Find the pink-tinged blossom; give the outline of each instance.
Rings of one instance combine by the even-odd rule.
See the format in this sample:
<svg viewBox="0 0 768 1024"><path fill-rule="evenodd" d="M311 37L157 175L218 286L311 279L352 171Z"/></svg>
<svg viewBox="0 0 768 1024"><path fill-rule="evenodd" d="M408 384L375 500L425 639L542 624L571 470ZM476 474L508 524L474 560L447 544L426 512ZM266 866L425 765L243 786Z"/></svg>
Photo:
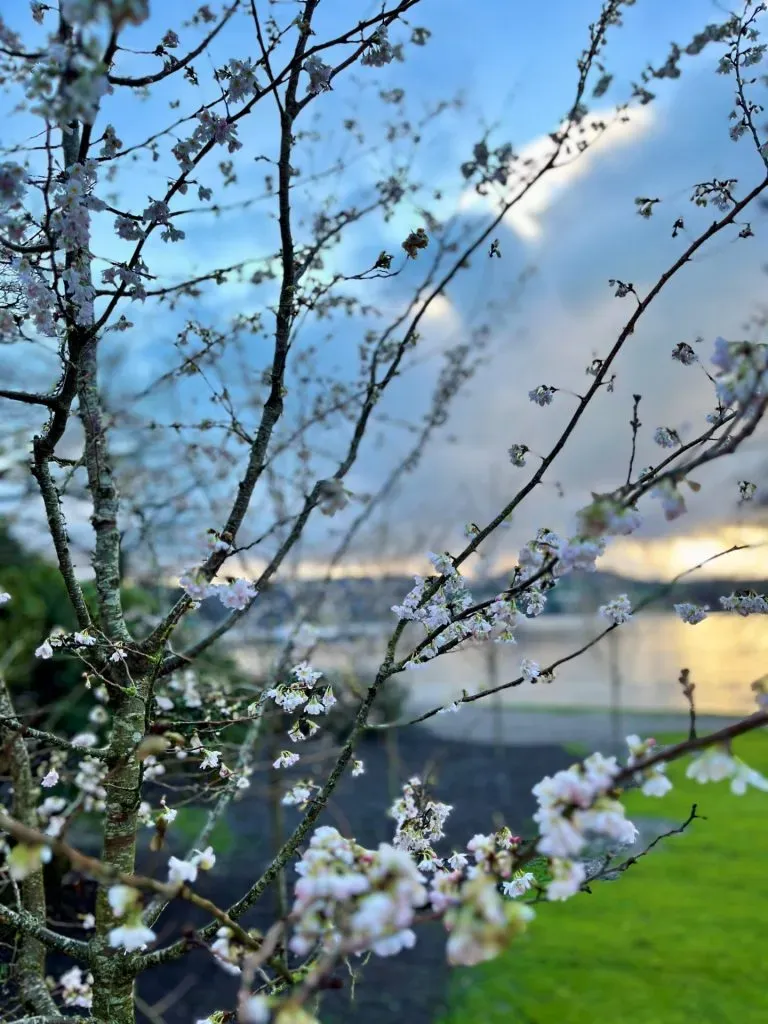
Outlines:
<svg viewBox="0 0 768 1024"><path fill-rule="evenodd" d="M199 570L193 569L186 571L179 579L179 584L193 601L199 602L210 596L214 588L209 581L199 574Z"/></svg>
<svg viewBox="0 0 768 1024"><path fill-rule="evenodd" d="M213 593L225 607L237 610L243 610L254 600L258 592L253 582L245 579L238 579L228 585L213 588Z"/></svg>
<svg viewBox="0 0 768 1024"><path fill-rule="evenodd" d="M254 66L250 58L245 60L231 59L228 66L228 97L230 101L236 103L246 99L253 95L259 88Z"/></svg>
<svg viewBox="0 0 768 1024"><path fill-rule="evenodd" d="M323 92L332 90L330 79L333 69L330 65L326 64L316 56L313 55L304 62L304 69L309 76L310 80L307 92L313 95Z"/></svg>

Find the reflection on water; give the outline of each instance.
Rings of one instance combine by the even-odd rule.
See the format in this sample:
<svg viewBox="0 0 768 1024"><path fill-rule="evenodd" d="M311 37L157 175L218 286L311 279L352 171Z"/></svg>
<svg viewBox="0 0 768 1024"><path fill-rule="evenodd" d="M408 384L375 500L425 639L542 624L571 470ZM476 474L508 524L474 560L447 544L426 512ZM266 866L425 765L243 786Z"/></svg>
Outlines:
<svg viewBox="0 0 768 1024"><path fill-rule="evenodd" d="M621 704L626 708L669 710L685 708L677 680L681 669L687 667L696 686L697 708L702 712L733 714L748 713L756 709L749 683L768 672L768 621L759 615L746 618L717 614L692 627L667 614L643 614L628 622L578 658L558 668L553 684L525 685L502 692L504 703L605 707L610 706L612 679L620 686ZM529 621L520 632L517 646L493 645L497 661L495 672L489 661L487 644L443 656L421 668L401 675L400 679L407 685L414 708L424 708L453 700L466 688L471 694L497 682L505 682L518 676L521 657L531 657L543 667L575 650L601 631L601 622L595 617L556 615ZM363 673L375 671L385 642L366 639L346 644L323 644L317 649L312 662L324 670L347 667ZM250 648L244 658L249 668L265 670L269 664L269 650Z"/></svg>

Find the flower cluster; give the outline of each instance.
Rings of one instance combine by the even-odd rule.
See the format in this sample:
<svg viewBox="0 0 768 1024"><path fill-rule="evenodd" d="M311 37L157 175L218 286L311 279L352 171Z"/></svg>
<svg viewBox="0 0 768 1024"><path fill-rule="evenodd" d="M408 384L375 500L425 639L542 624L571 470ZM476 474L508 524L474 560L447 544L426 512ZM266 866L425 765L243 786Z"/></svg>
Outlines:
<svg viewBox="0 0 768 1024"><path fill-rule="evenodd" d="M193 568L188 570L180 577L179 582L181 586L192 600L197 603L211 597L217 598L227 608L235 610L243 610L256 598L258 592L253 582L245 579L236 579L227 584L220 584L209 582L202 574L199 569Z"/></svg>
<svg viewBox="0 0 768 1024"><path fill-rule="evenodd" d="M523 468L526 464L526 456L530 450L526 444L514 444L509 448L508 452L512 465L519 468Z"/></svg>
<svg viewBox="0 0 768 1024"><path fill-rule="evenodd" d="M20 258L13 265L15 277L26 306L27 314L37 331L46 336L51 337L56 337L56 328L54 318L54 292L48 287L41 274L26 258Z"/></svg>
<svg viewBox="0 0 768 1024"><path fill-rule="evenodd" d="M448 805L433 800L429 798L420 779L413 776L403 788L402 796L394 802L388 813L396 822L396 829L393 842L397 848L422 854L428 860L434 860L435 854L431 847L434 842L442 838L444 834L443 826L452 808Z"/></svg>
<svg viewBox="0 0 768 1024"><path fill-rule="evenodd" d="M302 811L312 797L313 790L318 787L310 780L303 780L296 783L289 789L285 793L282 798L281 803L286 806L296 806Z"/></svg>
<svg viewBox="0 0 768 1024"><path fill-rule="evenodd" d="M387 25L382 25L373 34L370 39L370 47L362 54L360 64L375 67L382 67L392 62L397 55L388 38L388 29Z"/></svg>
<svg viewBox="0 0 768 1024"><path fill-rule="evenodd" d="M685 500L678 488L677 482L670 478L664 478L650 491L651 497L657 498L660 502L667 521L672 521L684 514L687 510Z"/></svg>
<svg viewBox="0 0 768 1024"><path fill-rule="evenodd" d="M528 923L534 916L534 911L527 905L503 899L499 893L496 881L492 875L480 871L463 881L458 893L457 902L446 911L444 922L449 935L446 950L449 964L472 966L495 957L504 949L510 939L526 930Z"/></svg>
<svg viewBox="0 0 768 1024"><path fill-rule="evenodd" d="M673 448L680 444L680 437L676 431L667 427L658 427L654 434L654 440L657 445L664 448Z"/></svg>
<svg viewBox="0 0 768 1024"><path fill-rule="evenodd" d="M601 540L608 536L622 536L629 535L637 530L641 524L641 518L636 509L623 507L612 495L594 495L592 503L577 513L577 535L587 538L597 538Z"/></svg>
<svg viewBox="0 0 768 1024"><path fill-rule="evenodd" d="M259 87L255 72L255 68L250 58L244 61L236 59L230 59L227 70L228 80L228 98L235 103L245 100L257 92Z"/></svg>
<svg viewBox="0 0 768 1024"><path fill-rule="evenodd" d="M210 845L203 851L195 850L189 860L184 860L171 856L168 863L168 882L174 885L182 886L195 881L199 870L211 870L217 861L213 849ZM176 812L171 812L175 818Z"/></svg>
<svg viewBox="0 0 768 1024"><path fill-rule="evenodd" d="M304 62L304 69L309 76L310 80L307 92L312 95L331 90L330 79L333 71L332 67L313 55Z"/></svg>
<svg viewBox="0 0 768 1024"><path fill-rule="evenodd" d="M765 397L768 392L768 345L745 342L728 342L721 337L716 338L712 362L719 372L716 377L716 388L719 401L725 406L737 405L746 408L756 401Z"/></svg>
<svg viewBox="0 0 768 1024"><path fill-rule="evenodd" d="M687 777L701 784L729 780L731 790L734 795L743 795L749 786L768 792L768 780L755 770L751 768L740 759L735 757L723 746L714 746L708 748L690 762L686 771Z"/></svg>
<svg viewBox="0 0 768 1024"><path fill-rule="evenodd" d="M349 492L345 489L341 480L334 478L329 478L318 482L316 486L317 501L321 514L332 517L338 512L343 510L349 503Z"/></svg>
<svg viewBox="0 0 768 1024"><path fill-rule="evenodd" d="M111 929L108 935L109 945L118 948L122 948L129 952L143 949L156 939L156 934L142 922L142 908L138 890L128 885L119 884L110 887L106 894L114 917L122 920L122 924Z"/></svg>
<svg viewBox="0 0 768 1024"><path fill-rule="evenodd" d="M305 661L293 666L290 672L292 678L286 683L281 683L267 690L265 696L273 700L276 705L289 714L301 709L304 714L315 716L328 713L337 702L330 685L323 688L317 685L322 677L321 672L314 669ZM317 732L317 725L308 720L296 724L288 734L295 743L303 740Z"/></svg>
<svg viewBox="0 0 768 1024"><path fill-rule="evenodd" d="M236 975L241 974L241 965L245 952L243 945L237 940L229 927L223 926L217 930L216 939L211 945L211 950L218 964L229 974Z"/></svg>
<svg viewBox="0 0 768 1024"><path fill-rule="evenodd" d="M684 602L673 605L675 612L682 621L688 624L694 625L699 623L707 617L709 609L708 606L702 606L689 602Z"/></svg>
<svg viewBox="0 0 768 1024"><path fill-rule="evenodd" d="M57 986L60 990L63 1003L68 1007L78 1007L90 1009L92 1005L92 997L93 975L89 972L84 972L77 966L73 966L59 977Z"/></svg>
<svg viewBox="0 0 768 1024"><path fill-rule="evenodd" d="M753 591L738 591L719 599L723 610L734 612L743 617L753 614L768 614L768 598Z"/></svg>
<svg viewBox="0 0 768 1024"><path fill-rule="evenodd" d="M672 359L679 362L683 365L691 365L696 362L698 358L694 350L691 345L685 342L679 342L672 351Z"/></svg>
<svg viewBox="0 0 768 1024"><path fill-rule="evenodd" d="M295 868L300 877L295 886L295 900L291 915L296 924L289 948L302 957L319 945L325 950L360 954L369 950L380 956L390 956L414 945L416 936L411 929L415 911L427 903L427 892L423 877L406 851L382 843L376 851L366 849L343 837L334 827L322 826L314 832L307 850Z"/></svg>
<svg viewBox="0 0 768 1024"><path fill-rule="evenodd" d="M541 385L529 391L528 396L530 401L542 407L546 406L552 403L554 396L558 389L547 385Z"/></svg>
<svg viewBox="0 0 768 1024"><path fill-rule="evenodd" d="M579 764L545 778L532 789L540 807L533 816L539 827L540 837L537 848L540 853L552 859L554 881L548 886L547 895L550 900L566 899L578 891L585 877L584 866L572 863L584 849L589 838L605 837L622 845L632 843L637 835L634 825L626 819L623 806L610 795L620 769L615 758L595 753Z"/></svg>
<svg viewBox="0 0 768 1024"><path fill-rule="evenodd" d="M599 609L599 614L608 620L612 625L620 625L629 621L632 615L632 609L630 601L626 594L622 594L603 605Z"/></svg>
<svg viewBox="0 0 768 1024"><path fill-rule="evenodd" d="M659 762L649 768L634 774L635 781L639 783L644 796L662 797L672 788L672 784L666 775L666 766L663 762ZM628 767L632 767L642 761L652 753L656 745L655 739L651 738L643 740L635 734L625 737L629 750Z"/></svg>

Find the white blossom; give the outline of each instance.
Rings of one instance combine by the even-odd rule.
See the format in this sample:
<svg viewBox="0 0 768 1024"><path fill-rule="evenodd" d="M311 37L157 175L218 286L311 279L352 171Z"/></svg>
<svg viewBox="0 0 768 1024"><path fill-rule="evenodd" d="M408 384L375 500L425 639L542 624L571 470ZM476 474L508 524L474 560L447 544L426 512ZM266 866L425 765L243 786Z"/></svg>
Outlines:
<svg viewBox="0 0 768 1024"><path fill-rule="evenodd" d="M531 872L517 872L513 878L502 883L502 889L505 895L511 898L516 898L532 888L536 883L536 878Z"/></svg>
<svg viewBox="0 0 768 1024"><path fill-rule="evenodd" d="M41 658L46 660L52 658L53 654L53 648L49 640L45 640L35 651L35 657Z"/></svg>
<svg viewBox="0 0 768 1024"><path fill-rule="evenodd" d="M110 930L108 937L109 945L117 948L122 947L128 952L142 950L150 943L155 942L156 936L152 929L138 921L134 923L128 923Z"/></svg>
<svg viewBox="0 0 768 1024"><path fill-rule="evenodd" d="M528 392L528 396L530 401L542 407L546 406L552 403L554 395L558 389L545 385L541 385Z"/></svg>
<svg viewBox="0 0 768 1024"><path fill-rule="evenodd" d="M553 879L547 887L547 899L551 901L564 901L577 893L586 879L586 870L583 863L562 859L553 860Z"/></svg>
<svg viewBox="0 0 768 1024"><path fill-rule="evenodd" d="M273 768L279 769L289 767L298 762L300 755L284 749L273 763Z"/></svg>
<svg viewBox="0 0 768 1024"><path fill-rule="evenodd" d="M188 861L171 856L168 862L168 883L182 885L189 882L193 882L197 879L198 865L196 862Z"/></svg>
<svg viewBox="0 0 768 1024"><path fill-rule="evenodd" d="M133 887L122 884L117 884L110 887L107 892L107 898L113 913L116 917L123 917L127 911L135 906L138 900L138 891Z"/></svg>
<svg viewBox="0 0 768 1024"><path fill-rule="evenodd" d="M258 994L250 996L243 1001L240 1008L240 1018L241 1024L269 1024L271 1015L270 1002L269 997Z"/></svg>
<svg viewBox="0 0 768 1024"><path fill-rule="evenodd" d="M42 779L40 785L45 788L53 788L59 781L59 775L56 769L50 769Z"/></svg>
<svg viewBox="0 0 768 1024"><path fill-rule="evenodd" d="M679 435L673 429L666 427L658 427L654 434L654 440L657 445L664 448L673 448L680 443Z"/></svg>
<svg viewBox="0 0 768 1024"><path fill-rule="evenodd" d="M521 660L520 671L522 677L527 683L532 683L541 676L541 669L538 663L530 659L525 658Z"/></svg>
<svg viewBox="0 0 768 1024"><path fill-rule="evenodd" d="M747 765L740 758L735 758L735 767L731 776L730 787L733 794L739 796L744 795L748 787L750 786L763 791L768 791L768 780L758 772Z"/></svg>
<svg viewBox="0 0 768 1024"><path fill-rule="evenodd" d="M623 594L603 605L599 609L599 614L614 625L618 625L626 623L631 618L632 614L631 604L627 595Z"/></svg>
<svg viewBox="0 0 768 1024"><path fill-rule="evenodd" d="M701 606L694 603L686 602L674 604L674 611L682 621L688 624L694 625L704 620L707 616L709 610L708 606Z"/></svg>
<svg viewBox="0 0 768 1024"><path fill-rule="evenodd" d="M201 771L207 768L215 768L219 766L221 756L221 752L219 751L203 749L203 759L200 764Z"/></svg>
<svg viewBox="0 0 768 1024"><path fill-rule="evenodd" d="M93 975L82 971L80 967L74 965L60 976L58 980L58 986L61 991L62 1000L65 1006L75 1006L89 1009L92 1004L92 993Z"/></svg>
<svg viewBox="0 0 768 1024"><path fill-rule="evenodd" d="M212 869L215 865L216 861L216 856L211 846L209 846L203 851L194 850L193 860L201 870L207 871Z"/></svg>
<svg viewBox="0 0 768 1024"><path fill-rule="evenodd" d="M722 747L713 746L707 749L691 761L686 770L686 776L700 783L719 782L731 777L736 770L736 764L733 757Z"/></svg>

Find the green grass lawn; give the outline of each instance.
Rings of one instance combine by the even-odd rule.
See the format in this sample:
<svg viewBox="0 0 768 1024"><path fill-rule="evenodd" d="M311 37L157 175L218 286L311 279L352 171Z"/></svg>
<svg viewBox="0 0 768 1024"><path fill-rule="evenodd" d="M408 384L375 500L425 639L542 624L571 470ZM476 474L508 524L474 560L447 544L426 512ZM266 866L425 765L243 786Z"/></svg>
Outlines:
<svg viewBox="0 0 768 1024"><path fill-rule="evenodd" d="M527 934L498 959L475 969L462 969L453 974L448 1011L439 1024L737 1024L768 1023L768 989L766 985L766 933L768 929L768 793L751 790L743 797L733 797L727 783L699 785L684 778L684 763L668 770L675 787L664 799L651 799L634 792L626 797L627 816L685 820L694 801L707 820L694 822L683 835L669 838L615 882L595 885L593 895L582 894L563 904L541 904ZM768 733L748 735L736 743L735 750L750 765L768 775Z"/></svg>

